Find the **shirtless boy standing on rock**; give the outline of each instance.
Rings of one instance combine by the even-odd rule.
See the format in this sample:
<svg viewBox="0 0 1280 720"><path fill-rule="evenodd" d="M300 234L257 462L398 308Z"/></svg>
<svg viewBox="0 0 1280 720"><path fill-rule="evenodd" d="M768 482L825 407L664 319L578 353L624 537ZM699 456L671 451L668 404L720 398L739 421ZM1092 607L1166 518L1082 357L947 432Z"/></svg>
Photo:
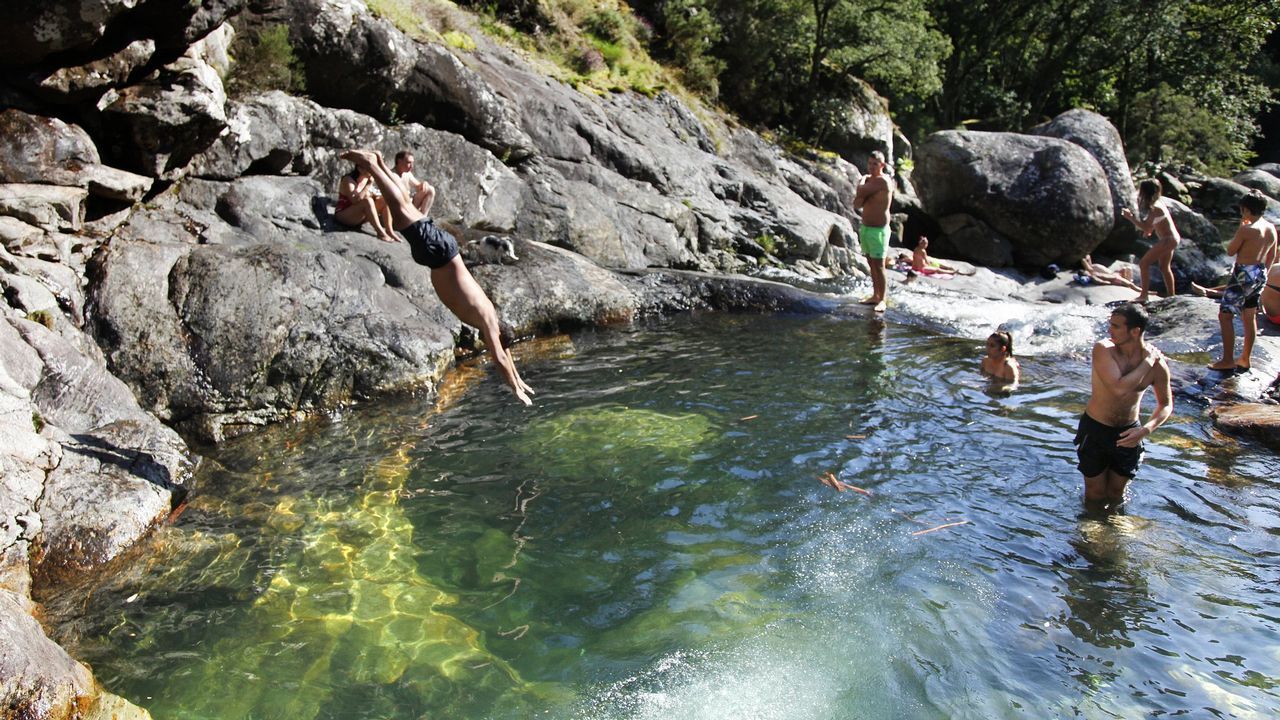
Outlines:
<svg viewBox="0 0 1280 720"><path fill-rule="evenodd" d="M1092 352L1092 393L1080 422L1074 441L1079 461L1078 468L1084 477L1086 507L1114 507L1122 503L1127 484L1135 475L1143 457L1142 440L1167 420L1172 411L1170 377L1167 361L1155 347L1146 343L1144 338L1149 316L1141 306L1132 303L1117 308L1109 320L1109 339L1097 341ZM1146 424L1139 424L1140 403L1147 387L1154 388L1156 406Z"/></svg>
<svg viewBox="0 0 1280 720"><path fill-rule="evenodd" d="M873 151L868 160L868 175L862 177L857 185L853 205L855 211L861 213L862 223L858 233L861 247L868 260L873 290L872 295L859 301L863 304L872 305L875 312L883 312L886 307L886 260L889 237L889 213L893 190L891 183L884 173L886 165L885 156L879 151Z"/></svg>

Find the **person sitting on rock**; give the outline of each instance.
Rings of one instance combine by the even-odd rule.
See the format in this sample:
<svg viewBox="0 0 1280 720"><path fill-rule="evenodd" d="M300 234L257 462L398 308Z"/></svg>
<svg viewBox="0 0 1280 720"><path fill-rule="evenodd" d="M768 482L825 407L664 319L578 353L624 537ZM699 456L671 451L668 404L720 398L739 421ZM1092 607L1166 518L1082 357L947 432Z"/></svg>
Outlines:
<svg viewBox="0 0 1280 720"><path fill-rule="evenodd" d="M371 176L366 172L357 167L351 173L344 175L339 184L338 193L339 197L334 210L334 219L343 225L358 229L366 222L372 225L378 238L387 242L397 242L396 237L390 233L391 221L390 215L377 192L376 186Z"/></svg>
<svg viewBox="0 0 1280 720"><path fill-rule="evenodd" d="M1138 186L1138 205L1142 214L1140 218L1127 208L1122 209L1122 216L1133 224L1145 236L1156 235L1157 243L1144 254L1138 263L1141 277L1140 295L1135 302L1144 303L1148 301L1150 282L1150 265L1159 264L1167 295L1171 296L1176 293L1175 282L1171 265L1174 254L1181 239L1166 202L1162 197L1163 187L1158 179L1145 179Z"/></svg>
<svg viewBox="0 0 1280 720"><path fill-rule="evenodd" d="M1260 304L1267 320L1274 325L1280 326L1280 262L1275 262L1269 269L1266 283L1260 295Z"/></svg>
<svg viewBox="0 0 1280 720"><path fill-rule="evenodd" d="M927 250L929 242L927 237L921 236L913 252L911 267L916 273L928 275L947 274L959 274L959 270L953 267L931 259L928 255Z"/></svg>
<svg viewBox="0 0 1280 720"><path fill-rule="evenodd" d="M1140 291L1139 286L1132 282L1131 275L1126 276L1124 270L1114 272L1092 261L1090 255L1085 255L1081 263L1084 274L1094 283L1119 286L1132 290Z"/></svg>
<svg viewBox="0 0 1280 720"><path fill-rule="evenodd" d="M362 171L370 175L381 191L391 216L392 227L407 239L414 261L429 268L432 284L444 305L463 322L478 329L504 380L519 400L528 406L532 404L530 397L535 392L521 378L509 353L501 343L499 318L493 304L467 269L460 256L457 241L452 235L439 228L414 205L380 154L365 150L347 150L341 157L352 162Z"/></svg>
<svg viewBox="0 0 1280 720"><path fill-rule="evenodd" d="M428 214L436 196L436 189L426 181L417 178L412 171L415 165L415 159L413 154L406 150L402 150L395 155L393 173L418 211L424 214Z"/></svg>
<svg viewBox="0 0 1280 720"><path fill-rule="evenodd" d="M1020 381L1020 365L1013 355L1012 335L1006 331L997 331L989 336L985 344L985 354L981 361L981 369L983 374L1003 383L1016 384Z"/></svg>
<svg viewBox="0 0 1280 720"><path fill-rule="evenodd" d="M1265 197L1257 190L1243 196L1239 204L1242 221L1226 251L1237 259L1227 286L1221 294L1219 319L1223 343L1222 358L1207 367L1212 370L1241 373L1250 371L1251 353L1256 335L1256 316L1262 290L1267 281L1268 267L1275 261L1277 253L1277 229L1262 216L1267 206ZM1240 315L1243 328L1243 341L1240 355L1233 359L1234 345L1234 315Z"/></svg>

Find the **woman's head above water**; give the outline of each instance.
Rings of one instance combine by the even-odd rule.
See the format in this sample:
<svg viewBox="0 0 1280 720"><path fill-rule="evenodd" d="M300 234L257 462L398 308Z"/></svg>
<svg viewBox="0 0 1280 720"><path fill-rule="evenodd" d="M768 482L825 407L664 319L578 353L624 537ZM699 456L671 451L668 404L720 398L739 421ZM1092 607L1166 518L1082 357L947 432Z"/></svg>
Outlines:
<svg viewBox="0 0 1280 720"><path fill-rule="evenodd" d="M1011 357L1013 353L1012 335L1006 331L998 331L991 334L986 341L986 346L987 354L992 357Z"/></svg>

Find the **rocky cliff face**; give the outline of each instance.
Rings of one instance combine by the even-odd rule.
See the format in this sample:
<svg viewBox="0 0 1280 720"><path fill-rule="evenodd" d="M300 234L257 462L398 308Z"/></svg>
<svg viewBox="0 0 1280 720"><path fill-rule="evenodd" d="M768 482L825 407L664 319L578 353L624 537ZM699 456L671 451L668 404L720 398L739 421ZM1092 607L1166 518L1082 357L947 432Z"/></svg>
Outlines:
<svg viewBox="0 0 1280 720"><path fill-rule="evenodd" d="M0 652L0 705L12 716L43 718L140 711L99 692L89 672L45 638L29 614L34 598L126 554L178 505L197 457L183 440L216 441L229 434L398 389L434 387L468 337L440 302L406 248L333 223L331 212L343 148L410 149L439 194L432 214L464 240L488 233L512 237L521 259L518 265L475 267L512 337L629 319L643 313L700 307L818 310L831 301L775 283L682 271L743 271L769 262L820 277L859 271L848 250L857 220L848 207L858 170L843 160L796 159L745 130L700 117L671 95L586 95L541 76L519 57L476 34L474 52L415 41L356 1L334 0L276 3L87 0L75 5L20 2L0 37L0 64L6 71L0 120L0 279L5 301L0 326L0 468L0 621L14 640ZM234 25L249 28L283 21L307 71L311 100L270 93L229 100L223 84Z"/></svg>

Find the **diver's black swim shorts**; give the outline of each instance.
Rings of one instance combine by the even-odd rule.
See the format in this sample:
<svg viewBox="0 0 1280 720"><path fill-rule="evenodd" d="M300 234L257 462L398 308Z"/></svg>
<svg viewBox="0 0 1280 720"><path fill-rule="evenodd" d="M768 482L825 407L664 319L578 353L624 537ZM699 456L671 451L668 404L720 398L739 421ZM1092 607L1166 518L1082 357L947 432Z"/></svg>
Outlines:
<svg viewBox="0 0 1280 720"><path fill-rule="evenodd" d="M448 264L460 252L456 239L448 232L435 226L431 219L424 217L400 232L408 241L414 261L431 269L438 269Z"/></svg>

